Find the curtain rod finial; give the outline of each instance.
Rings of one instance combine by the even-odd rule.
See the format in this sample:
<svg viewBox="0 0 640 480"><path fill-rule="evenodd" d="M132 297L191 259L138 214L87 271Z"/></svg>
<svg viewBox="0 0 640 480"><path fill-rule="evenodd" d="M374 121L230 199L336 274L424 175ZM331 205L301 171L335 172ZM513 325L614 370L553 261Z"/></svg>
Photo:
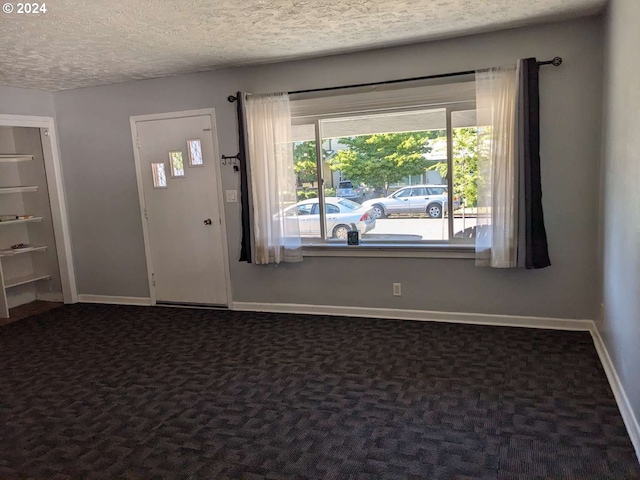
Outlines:
<svg viewBox="0 0 640 480"><path fill-rule="evenodd" d="M231 103L235 102L237 99L237 97L232 95L231 95L227 97L227 100Z"/></svg>
<svg viewBox="0 0 640 480"><path fill-rule="evenodd" d="M554 57L552 61L552 64L555 66L560 66L562 64L563 60L561 57Z"/></svg>

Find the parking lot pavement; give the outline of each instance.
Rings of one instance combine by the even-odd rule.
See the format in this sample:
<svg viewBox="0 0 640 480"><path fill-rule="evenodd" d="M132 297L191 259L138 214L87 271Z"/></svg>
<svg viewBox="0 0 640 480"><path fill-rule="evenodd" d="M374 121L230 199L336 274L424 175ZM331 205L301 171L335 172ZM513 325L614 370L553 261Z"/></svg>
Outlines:
<svg viewBox="0 0 640 480"><path fill-rule="evenodd" d="M376 224L375 228L363 235L363 239L406 240L448 240L448 218L406 217L392 217L390 218L376 220ZM468 218L454 218L454 234L466 228L472 227L476 225L476 217L470 217Z"/></svg>

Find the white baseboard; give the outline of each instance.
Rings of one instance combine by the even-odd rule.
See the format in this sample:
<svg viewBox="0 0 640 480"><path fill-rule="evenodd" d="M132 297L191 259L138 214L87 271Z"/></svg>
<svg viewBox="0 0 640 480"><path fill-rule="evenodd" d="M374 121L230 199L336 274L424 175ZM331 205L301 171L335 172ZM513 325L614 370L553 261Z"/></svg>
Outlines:
<svg viewBox="0 0 640 480"><path fill-rule="evenodd" d="M610 356L605 344L594 322L594 326L591 332L595 346L601 362L608 379L628 433L635 450L637 457L640 463L640 425L634 413L619 376Z"/></svg>
<svg viewBox="0 0 640 480"><path fill-rule="evenodd" d="M234 302L232 310L268 312L344 316L394 319L487 325L566 330L591 331L594 326L593 320L566 319L524 316L445 312L418 310L340 306L301 304Z"/></svg>
<svg viewBox="0 0 640 480"><path fill-rule="evenodd" d="M130 305L148 306L151 305L151 298L142 297L109 296L85 294L78 294L78 302L83 303L98 303L107 304Z"/></svg>
<svg viewBox="0 0 640 480"><path fill-rule="evenodd" d="M64 301L62 292L49 292L47 293L36 293L36 299L38 300L50 302L62 302Z"/></svg>

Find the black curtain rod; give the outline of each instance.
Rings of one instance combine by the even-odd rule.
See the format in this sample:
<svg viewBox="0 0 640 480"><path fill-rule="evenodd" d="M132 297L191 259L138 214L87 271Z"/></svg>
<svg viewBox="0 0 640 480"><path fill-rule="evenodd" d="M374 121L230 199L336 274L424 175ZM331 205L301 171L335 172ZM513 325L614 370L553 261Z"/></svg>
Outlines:
<svg viewBox="0 0 640 480"><path fill-rule="evenodd" d="M471 70L465 71L433 75L384 81L340 86L292 91L288 92L289 95L295 94L310 93L314 92L329 91L344 89L383 85L387 85L406 82L443 78L475 74L476 70ZM553 60L537 62L539 66L548 65L558 66L562 64L562 57L554 57ZM234 96L229 96L227 101L233 102L238 99Z"/></svg>

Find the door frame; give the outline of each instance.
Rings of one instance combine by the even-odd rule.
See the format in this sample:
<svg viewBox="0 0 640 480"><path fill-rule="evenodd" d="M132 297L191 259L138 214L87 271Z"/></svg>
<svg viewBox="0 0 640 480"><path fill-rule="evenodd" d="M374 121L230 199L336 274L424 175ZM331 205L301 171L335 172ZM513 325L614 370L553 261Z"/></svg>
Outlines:
<svg viewBox="0 0 640 480"><path fill-rule="evenodd" d="M73 257L67 207L57 133L54 117L0 114L0 126L7 127L27 127L40 129L40 137L43 144L43 154L45 170L49 193L49 202L51 210L53 227L63 298L64 303L78 303L77 287ZM45 138L49 139L48 149L44 147Z"/></svg>
<svg viewBox="0 0 640 480"><path fill-rule="evenodd" d="M227 308L233 309L228 246L222 178L217 132L215 108L204 109L131 116L130 121L138 191L140 206L140 211L143 233L151 305L156 305L156 293L152 278L153 268L147 221L145 214L145 204L141 162L139 152L138 133L136 123L141 122L176 119L209 115L211 120L211 136L213 141L214 165L218 189L218 212L221 221L223 262L227 296Z"/></svg>

